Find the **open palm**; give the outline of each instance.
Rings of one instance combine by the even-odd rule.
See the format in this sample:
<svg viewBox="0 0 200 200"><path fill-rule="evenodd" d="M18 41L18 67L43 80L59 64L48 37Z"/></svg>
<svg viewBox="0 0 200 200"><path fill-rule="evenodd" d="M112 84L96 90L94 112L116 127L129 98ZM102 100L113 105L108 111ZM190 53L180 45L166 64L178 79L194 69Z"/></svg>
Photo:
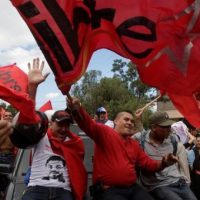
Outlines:
<svg viewBox="0 0 200 200"><path fill-rule="evenodd" d="M44 62L43 60L40 64L40 62L39 58L35 58L37 59L33 59L32 67L30 63L28 63L28 70L29 70L28 72L29 84L33 84L35 85L39 84L44 81L45 81L45 80L49 74L50 73L48 73L44 75L43 76L42 72L44 68Z"/></svg>

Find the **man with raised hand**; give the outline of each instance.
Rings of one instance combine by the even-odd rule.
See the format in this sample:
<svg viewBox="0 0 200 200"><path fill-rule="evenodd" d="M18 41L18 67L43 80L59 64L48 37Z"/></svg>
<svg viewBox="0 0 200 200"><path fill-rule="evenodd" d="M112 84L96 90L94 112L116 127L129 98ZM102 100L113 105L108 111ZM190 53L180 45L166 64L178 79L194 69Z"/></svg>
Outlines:
<svg viewBox="0 0 200 200"><path fill-rule="evenodd" d="M162 161L152 160L140 147L137 141L132 140L134 122L133 119L133 114L129 111L120 111L113 120L115 125L114 129L104 125L96 123L83 108L80 103L79 99L75 98L68 99L68 107L71 111L74 118L79 126L88 136L94 140L95 144L94 158L93 187L91 187L91 192L95 199L108 200L136 200L141 199L152 200L152 198L137 182L136 166L139 166L147 171L153 172L158 171L176 162L177 158L171 154L163 157Z"/></svg>
<svg viewBox="0 0 200 200"><path fill-rule="evenodd" d="M32 152L31 174L27 189L22 197L23 200L34 200L39 199L44 200L48 199L67 200L83 200L87 186L87 180L86 171L83 163L84 155L84 148L83 141L77 135L70 132L69 128L72 121L70 114L64 110L58 110L52 115L49 129L48 126L48 120L44 113L37 112L39 119L37 124L24 124L17 120L15 127L16 128L12 135L12 140L15 144L17 146L25 148L31 146L33 147ZM40 63L39 59L34 59L32 66L29 63L29 95L34 101L35 99L38 85L45 80L47 76L43 76L42 71L45 63ZM51 169L51 173L46 169Z"/></svg>

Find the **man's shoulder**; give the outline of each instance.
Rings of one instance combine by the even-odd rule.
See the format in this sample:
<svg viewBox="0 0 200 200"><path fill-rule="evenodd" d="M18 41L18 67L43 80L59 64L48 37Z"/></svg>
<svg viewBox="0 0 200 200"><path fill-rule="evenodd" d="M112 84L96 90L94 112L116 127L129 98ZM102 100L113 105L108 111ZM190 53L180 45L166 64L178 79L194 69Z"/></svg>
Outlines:
<svg viewBox="0 0 200 200"><path fill-rule="evenodd" d="M114 128L114 122L110 120L107 120L105 123L105 125L110 127L113 128Z"/></svg>
<svg viewBox="0 0 200 200"><path fill-rule="evenodd" d="M136 132L132 137L133 139L140 140L144 137L144 138L150 133L148 131L144 130L140 132Z"/></svg>

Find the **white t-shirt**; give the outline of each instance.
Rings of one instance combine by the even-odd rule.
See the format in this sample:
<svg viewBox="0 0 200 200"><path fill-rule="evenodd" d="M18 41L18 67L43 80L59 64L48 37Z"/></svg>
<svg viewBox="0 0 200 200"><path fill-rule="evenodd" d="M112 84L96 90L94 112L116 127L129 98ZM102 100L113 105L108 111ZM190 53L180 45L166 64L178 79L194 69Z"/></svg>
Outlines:
<svg viewBox="0 0 200 200"><path fill-rule="evenodd" d="M114 128L114 122L110 120L107 120L105 124L106 125L112 128Z"/></svg>
<svg viewBox="0 0 200 200"><path fill-rule="evenodd" d="M31 169L31 173L30 180L28 186L37 186L35 185L50 187L59 187L71 191L69 176L67 166L67 164L62 156L55 154L52 150L47 134L46 134L34 148L33 151L33 156Z"/></svg>

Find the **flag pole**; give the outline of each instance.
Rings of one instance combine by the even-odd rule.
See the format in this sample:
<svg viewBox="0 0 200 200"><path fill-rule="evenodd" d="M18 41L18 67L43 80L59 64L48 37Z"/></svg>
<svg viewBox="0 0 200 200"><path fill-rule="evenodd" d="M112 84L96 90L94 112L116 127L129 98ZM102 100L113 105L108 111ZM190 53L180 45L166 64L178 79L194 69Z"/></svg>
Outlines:
<svg viewBox="0 0 200 200"><path fill-rule="evenodd" d="M68 99L72 102L73 100L70 94L69 93L68 91L66 94L66 95ZM79 112L77 112L78 117L82 120L83 119ZM81 105L81 104L80 103L80 105Z"/></svg>
<svg viewBox="0 0 200 200"><path fill-rule="evenodd" d="M145 105L145 106L141 108L139 109L143 111L155 102L162 96L161 94L158 96L150 102Z"/></svg>
<svg viewBox="0 0 200 200"><path fill-rule="evenodd" d="M72 102L72 98L70 94L69 93L68 91L66 95L68 99Z"/></svg>

